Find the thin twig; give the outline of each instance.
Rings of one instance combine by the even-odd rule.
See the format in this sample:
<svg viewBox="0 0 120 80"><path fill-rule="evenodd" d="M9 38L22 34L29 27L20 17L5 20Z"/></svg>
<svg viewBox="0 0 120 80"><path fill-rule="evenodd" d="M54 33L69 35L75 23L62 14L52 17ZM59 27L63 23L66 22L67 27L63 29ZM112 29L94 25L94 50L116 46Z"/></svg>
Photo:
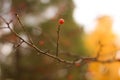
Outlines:
<svg viewBox="0 0 120 80"><path fill-rule="evenodd" d="M34 49L38 52L42 54L46 55L59 61L65 63L69 64L73 64L73 62L71 61L64 60L60 58L50 54L47 52L45 52L41 50L37 47L31 43L26 41L21 37L12 29L11 29L9 24L7 22L7 25L11 32L14 34L25 43Z"/></svg>
<svg viewBox="0 0 120 80"><path fill-rule="evenodd" d="M7 22L1 15L0 17L6 24Z"/></svg>
<svg viewBox="0 0 120 80"><path fill-rule="evenodd" d="M26 30L20 19L18 14L16 13L15 15L19 23L26 34L30 42L33 44L33 40L31 38L29 34Z"/></svg>
<svg viewBox="0 0 120 80"><path fill-rule="evenodd" d="M4 29L9 27L0 27L0 29Z"/></svg>
<svg viewBox="0 0 120 80"><path fill-rule="evenodd" d="M102 49L103 46L101 42L99 41L98 40L99 50L98 49L97 54L96 58L98 59L100 55L100 53Z"/></svg>
<svg viewBox="0 0 120 80"><path fill-rule="evenodd" d="M16 46L15 44L15 48L19 47L24 41L19 42Z"/></svg>
<svg viewBox="0 0 120 80"><path fill-rule="evenodd" d="M56 50L56 56L58 56L59 50L59 44L60 32L60 27L62 26L58 25L57 30L57 41L56 45L57 43Z"/></svg>

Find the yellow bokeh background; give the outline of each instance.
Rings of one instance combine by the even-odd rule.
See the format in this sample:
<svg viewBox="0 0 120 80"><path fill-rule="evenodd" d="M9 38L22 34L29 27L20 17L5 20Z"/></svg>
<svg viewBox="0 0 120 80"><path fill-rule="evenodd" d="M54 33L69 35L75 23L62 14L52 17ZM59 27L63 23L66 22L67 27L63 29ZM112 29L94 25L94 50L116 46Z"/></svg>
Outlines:
<svg viewBox="0 0 120 80"><path fill-rule="evenodd" d="M98 58L98 59L102 61L109 60L114 60L116 57L116 53L118 50L118 48L116 44L115 45L116 37L113 33L112 30L112 26L113 22L111 17L104 15L106 16L102 16L97 19L97 23L95 29L91 34L87 35L86 39L85 44L90 55L95 57L95 56L99 55ZM88 67L88 70L91 75L92 80L120 80L120 66L119 62L106 63L92 62L91 62Z"/></svg>

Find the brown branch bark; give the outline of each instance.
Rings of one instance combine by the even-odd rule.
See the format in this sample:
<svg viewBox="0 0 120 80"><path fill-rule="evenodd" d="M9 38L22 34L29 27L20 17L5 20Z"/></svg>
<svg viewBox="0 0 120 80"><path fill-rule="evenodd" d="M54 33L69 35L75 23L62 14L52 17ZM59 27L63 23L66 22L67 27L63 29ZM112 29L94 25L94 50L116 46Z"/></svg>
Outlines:
<svg viewBox="0 0 120 80"><path fill-rule="evenodd" d="M90 63L88 62L93 62L106 63L119 62L120 62L120 59L115 59L107 60L103 61L98 59L100 55L98 50L98 55L95 57L80 57L78 60L74 61L69 61L61 58L57 56L59 52L58 51L58 47L57 48L56 53L56 55L54 55L50 54L47 50L47 52L43 51L36 46L32 43L25 40L21 37L20 37L18 33L10 27L10 23L12 22L12 20L9 22L6 22L5 19L0 16L0 17L6 24L8 29L17 37L21 40L22 40L22 43L20 43L19 47L23 42L25 43L34 49L39 53L44 54L42 55L48 56L60 62L67 64L73 65L77 63L78 65L78 63L81 64L83 62ZM57 46L58 46L60 46L59 45L58 40L59 42L59 37L57 41ZM101 48L100 49L101 51Z"/></svg>

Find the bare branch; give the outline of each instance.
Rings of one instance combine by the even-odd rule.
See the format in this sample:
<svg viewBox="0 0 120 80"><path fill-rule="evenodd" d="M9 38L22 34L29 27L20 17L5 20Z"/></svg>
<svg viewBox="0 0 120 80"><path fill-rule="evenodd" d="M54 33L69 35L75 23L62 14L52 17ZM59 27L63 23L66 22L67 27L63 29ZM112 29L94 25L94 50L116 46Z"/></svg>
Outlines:
<svg viewBox="0 0 120 80"><path fill-rule="evenodd" d="M25 43L37 51L37 52L50 57L60 62L72 65L75 65L76 63L79 64L77 63L81 64L83 62L89 63L90 62L94 62L105 63L120 62L120 59L116 59L102 60L97 59L99 58L101 49L103 45L99 42L100 46L99 51L98 49L98 53L96 57L81 57L77 60L75 61L71 61L65 60L59 57L58 58L59 48L58 50L59 46L59 36L60 26L58 26L58 30L57 35L58 35L57 40L57 46L56 51L56 55L49 54L51 53L48 51L43 51L36 46L32 43L25 40L21 37L20 37L18 33L15 33L17 32L10 27L10 23L12 22L12 19L9 23L7 22L6 21L4 18L0 17L6 24L8 29L17 37L22 41L17 45L17 49L23 42Z"/></svg>
<svg viewBox="0 0 120 80"><path fill-rule="evenodd" d="M33 44L29 42L26 41L21 37L12 29L11 30L10 26L8 22L7 25L11 32L17 36L15 37L17 37L23 41L25 43L34 49L38 52L42 54L46 55L59 61L65 63L69 64L73 64L73 61L67 61L55 56L50 54L47 52L45 52L41 50Z"/></svg>
<svg viewBox="0 0 120 80"><path fill-rule="evenodd" d="M29 34L26 30L20 19L18 14L16 13L15 15L19 23L26 34L30 42L33 44L33 40L31 38Z"/></svg>

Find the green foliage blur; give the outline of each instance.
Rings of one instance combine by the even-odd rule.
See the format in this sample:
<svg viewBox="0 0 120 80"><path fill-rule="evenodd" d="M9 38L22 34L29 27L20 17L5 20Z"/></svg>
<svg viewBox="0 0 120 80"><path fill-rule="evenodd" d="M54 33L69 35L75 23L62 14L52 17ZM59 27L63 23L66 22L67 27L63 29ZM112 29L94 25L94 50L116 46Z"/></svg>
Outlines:
<svg viewBox="0 0 120 80"><path fill-rule="evenodd" d="M14 28L17 32L19 34L22 36L26 37L25 33L20 26L20 25L16 19L14 17L14 13L15 15L16 11L19 16L21 21L25 27L25 28L29 33L33 41L38 47L39 48L44 51L48 51L49 50L51 54L55 55L56 49L56 41L57 35L56 33L59 22L58 24L58 19L62 18L66 21L65 22L61 27L59 45L60 43L59 52L59 57L60 57L66 60L74 60L78 59L81 55L86 55L86 54L83 42L83 37L84 33L82 27L76 24L73 18L73 11L75 7L72 0L12 0L11 9L11 13L14 20L13 19ZM1 80L8 80L6 79L15 80L85 80L85 68L87 67L76 67L72 65L69 65L61 63L51 58L41 54L39 54L33 49L29 47L23 43L15 52L13 52L9 55L7 60L11 59L11 64L7 65L6 66L3 62L1 65L1 70L2 74L1 76ZM14 42L14 37L12 33L5 35L1 38L0 42L1 41L5 41L2 39L8 38L9 41L11 37Z"/></svg>

